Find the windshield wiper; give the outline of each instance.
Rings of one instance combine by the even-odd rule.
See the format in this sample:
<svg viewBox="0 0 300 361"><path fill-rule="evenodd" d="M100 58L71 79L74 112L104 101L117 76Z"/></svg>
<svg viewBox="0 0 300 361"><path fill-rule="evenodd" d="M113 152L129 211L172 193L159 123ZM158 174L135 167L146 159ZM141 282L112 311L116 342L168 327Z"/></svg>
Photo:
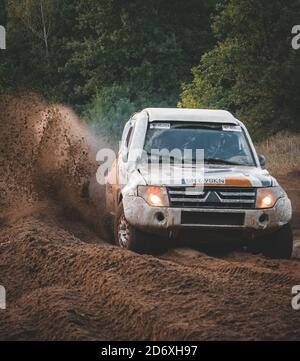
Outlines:
<svg viewBox="0 0 300 361"><path fill-rule="evenodd" d="M205 158L204 161L204 163L213 164L217 164L234 165L245 165L237 162L227 161L222 159L214 158Z"/></svg>
<svg viewBox="0 0 300 361"><path fill-rule="evenodd" d="M172 163L177 163L181 164L183 160L183 159L172 156L170 156L170 157L159 154L158 154L147 152L148 160L148 162L151 162L152 158L153 157L157 159L158 157L158 162L161 163L165 162L169 160L171 164Z"/></svg>

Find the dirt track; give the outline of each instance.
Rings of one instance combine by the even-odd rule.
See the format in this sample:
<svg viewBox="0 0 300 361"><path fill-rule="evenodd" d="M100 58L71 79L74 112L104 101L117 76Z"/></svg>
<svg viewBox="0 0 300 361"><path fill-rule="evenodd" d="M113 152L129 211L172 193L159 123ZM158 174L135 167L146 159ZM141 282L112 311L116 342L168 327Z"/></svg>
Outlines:
<svg viewBox="0 0 300 361"><path fill-rule="evenodd" d="M191 340L226 339L300 339L300 311L294 311L291 306L291 287L300 283L300 262L297 258L290 261L277 261L242 253L233 253L217 257L211 257L193 249L172 249L158 257L139 255L121 250L102 241L101 208L102 202L91 176L95 174L95 150L100 146L88 133L74 114L64 108L51 106L35 96L7 99L1 110L0 123L0 284L7 288L7 310L0 310L0 339L53 340L96 339L107 340L131 339L143 340L182 339ZM300 184L299 175L295 174L292 181L281 178L290 190L296 207L294 226L299 236ZM295 247L295 255L300 256L299 248Z"/></svg>

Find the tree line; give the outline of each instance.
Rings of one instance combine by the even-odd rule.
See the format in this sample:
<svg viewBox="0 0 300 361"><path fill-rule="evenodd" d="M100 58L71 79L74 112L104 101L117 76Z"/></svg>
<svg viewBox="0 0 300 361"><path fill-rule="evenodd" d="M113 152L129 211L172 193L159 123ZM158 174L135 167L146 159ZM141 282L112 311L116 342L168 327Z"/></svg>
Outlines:
<svg viewBox="0 0 300 361"><path fill-rule="evenodd" d="M5 25L7 37L7 49L0 51L0 92L5 93L25 89L35 90L52 99L71 105L89 122L97 125L98 129L113 137L118 137L125 121L131 113L149 106L169 106L228 109L245 121L257 138L286 129L300 131L300 50L293 50L291 28L300 21L300 0L292 0L169 0L0 0L0 25Z"/></svg>

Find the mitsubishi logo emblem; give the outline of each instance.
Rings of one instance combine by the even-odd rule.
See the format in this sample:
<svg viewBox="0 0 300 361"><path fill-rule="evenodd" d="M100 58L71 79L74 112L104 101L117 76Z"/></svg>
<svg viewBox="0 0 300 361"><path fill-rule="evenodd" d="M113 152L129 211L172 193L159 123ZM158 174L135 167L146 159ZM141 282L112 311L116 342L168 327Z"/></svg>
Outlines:
<svg viewBox="0 0 300 361"><path fill-rule="evenodd" d="M206 201L208 202L215 203L220 203L221 201L221 200L217 193L213 191L209 191L206 197Z"/></svg>

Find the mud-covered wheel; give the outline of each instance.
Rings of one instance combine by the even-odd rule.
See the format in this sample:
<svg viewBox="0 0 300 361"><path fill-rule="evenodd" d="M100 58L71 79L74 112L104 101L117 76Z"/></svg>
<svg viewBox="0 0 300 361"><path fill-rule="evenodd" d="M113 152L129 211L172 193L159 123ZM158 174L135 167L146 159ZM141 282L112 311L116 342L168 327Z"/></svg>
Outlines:
<svg viewBox="0 0 300 361"><path fill-rule="evenodd" d="M267 257L281 259L290 259L292 255L293 247L293 235L292 230L290 224L286 224L277 231L271 234L266 237L256 240L254 249L254 253L261 253Z"/></svg>
<svg viewBox="0 0 300 361"><path fill-rule="evenodd" d="M150 253L150 242L149 235L137 229L128 223L125 217L123 208L123 204L121 203L118 208L118 210L115 218L114 227L114 234L115 244L122 248L126 249L131 250L138 253Z"/></svg>

